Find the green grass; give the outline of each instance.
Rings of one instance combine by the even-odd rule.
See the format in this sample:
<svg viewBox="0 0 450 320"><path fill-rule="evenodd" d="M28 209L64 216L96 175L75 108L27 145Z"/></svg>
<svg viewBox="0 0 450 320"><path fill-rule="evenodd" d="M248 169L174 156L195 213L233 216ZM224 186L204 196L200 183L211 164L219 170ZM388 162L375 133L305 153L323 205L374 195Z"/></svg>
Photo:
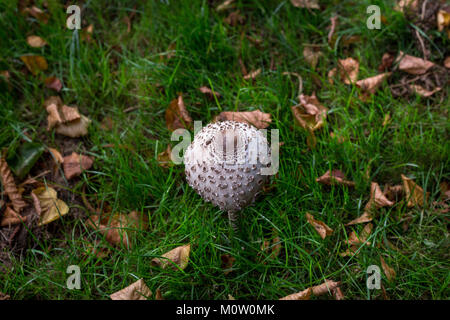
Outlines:
<svg viewBox="0 0 450 320"><path fill-rule="evenodd" d="M11 265L0 273L0 290L15 299L107 299L111 294L142 277L153 292L160 288L165 299L227 299L229 294L238 299L276 299L330 279L341 281L344 294L348 299L382 299L381 290L366 290L366 268L371 265L380 265L380 254L397 273L396 279L390 283L383 274L383 284L390 299L449 299L448 215L437 214L432 202L439 200L439 183L449 178L448 96L445 92L428 99L417 97L394 98L385 83L370 103L360 102L356 88L338 82L330 86L326 74L342 58L353 57L361 61L360 79L375 75L383 53L390 50L421 56L420 48L416 48L404 16L392 10L391 1L321 1L325 11L311 11L294 8L289 1L237 1L237 6L247 19L246 24L231 27L222 21L228 12L218 13L204 1L85 1L82 14L83 26L94 24L93 42L87 43L65 27L66 12L59 2L49 1L50 21L46 25L17 13L15 1L1 0L0 6L0 70L10 70L11 88L0 80L0 148L15 148L26 136L69 154L74 151L95 156L94 166L80 178L60 185L58 191L72 209L67 216L47 226L36 236L28 235L28 249L11 257ZM254 206L242 210L239 233L231 233L226 215L202 200L185 182L183 165L166 169L159 166L155 156L170 144L170 133L165 126L164 113L171 100L181 91L192 119L207 123L222 110L246 111L259 109L272 115L271 128L280 130L281 149L279 174L274 180L276 188L262 195ZM383 185L401 183L400 173L410 176L431 195L423 208L408 209L403 203L379 210L369 241L354 258L338 256L348 248L343 243L352 230L361 231L363 226L343 227L346 223L360 215L369 197L371 180ZM90 213L81 200L84 186L88 201L96 206L123 213L137 210L149 216L149 231L138 233L131 250L111 248L111 254L100 262L95 257L83 255L90 242L103 238L84 223ZM42 78L23 71L24 66L19 57L31 53L44 55L50 65L45 76L53 75L63 80L64 88L60 95L66 104L78 106L81 112L93 120L88 136L81 139L64 138L46 130L46 113L41 103L54 92L43 87ZM325 127L317 133L317 147L308 150L305 131L295 125L290 108L297 101L297 82L281 74L286 71L297 72L303 77L303 92L308 95L315 91L320 101L330 110ZM164 270L150 265L152 259L186 242L192 245L189 266L183 271ZM340 169L356 184L355 188L325 187L314 180L329 169ZM361 41L349 46L336 45L333 49L327 45L329 18L335 13L339 14L338 37L357 35ZM379 30L367 30L366 6L378 3L388 22ZM320 44L324 54L314 72L304 60L302 53L304 43ZM260 253L262 238L272 238L275 229L283 246L276 259ZM333 235L322 240L304 217L308 211L334 229ZM66 267L79 264L82 272L82 290L66 289ZM433 49L430 60L440 63L449 52L449 41L433 29L432 35L443 55ZM262 73L255 82L243 80L238 61L241 56L248 70L262 68ZM207 100L196 88L209 84L224 97L216 101ZM236 258L232 272L224 276L220 256L227 253ZM26 35L42 36L49 44L36 50L26 44ZM129 34L123 18L133 10L137 12ZM114 127L110 131L100 128L105 116L114 120ZM49 157L45 153L31 173L38 174ZM413 215L409 229L404 232L402 218L407 214ZM241 34L260 38L263 42L257 47ZM340 144L329 135L332 131L347 139ZM272 55L277 63L276 70L269 69ZM392 118L387 126L382 125L386 113ZM401 77L395 73L388 83L394 83ZM161 58L172 52L174 56L169 60ZM313 76L321 80L321 88L313 80ZM387 240L400 249L389 248ZM364 178L370 167L370 180Z"/></svg>

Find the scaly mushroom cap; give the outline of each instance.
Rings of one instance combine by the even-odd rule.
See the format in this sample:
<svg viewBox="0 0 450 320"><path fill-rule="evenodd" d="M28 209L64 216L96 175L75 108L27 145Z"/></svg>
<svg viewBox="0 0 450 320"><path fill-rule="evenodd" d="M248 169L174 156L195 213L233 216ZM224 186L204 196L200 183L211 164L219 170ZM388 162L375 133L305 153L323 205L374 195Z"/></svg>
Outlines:
<svg viewBox="0 0 450 320"><path fill-rule="evenodd" d="M269 166L270 154L267 140L263 134L254 127L244 123L232 121L210 123L194 136L194 140L187 149L184 156L185 170L188 183L205 200L210 202L224 211L235 212L251 204L268 179L268 175L261 175L261 169Z"/></svg>

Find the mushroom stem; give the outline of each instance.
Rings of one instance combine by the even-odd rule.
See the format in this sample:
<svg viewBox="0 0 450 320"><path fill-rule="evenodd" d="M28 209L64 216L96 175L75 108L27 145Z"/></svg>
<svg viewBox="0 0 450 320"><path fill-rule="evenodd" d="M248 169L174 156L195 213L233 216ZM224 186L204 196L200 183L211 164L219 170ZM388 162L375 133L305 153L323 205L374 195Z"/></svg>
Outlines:
<svg viewBox="0 0 450 320"><path fill-rule="evenodd" d="M232 210L229 210L228 212L228 216L230 225L235 232L238 231L237 225L236 222L238 218L238 216L236 212Z"/></svg>

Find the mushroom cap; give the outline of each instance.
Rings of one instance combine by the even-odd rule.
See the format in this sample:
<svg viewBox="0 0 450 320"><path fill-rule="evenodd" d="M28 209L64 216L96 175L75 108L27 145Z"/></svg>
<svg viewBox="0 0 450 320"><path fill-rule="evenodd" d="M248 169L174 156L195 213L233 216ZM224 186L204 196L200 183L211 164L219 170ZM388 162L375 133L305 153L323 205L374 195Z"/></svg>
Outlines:
<svg viewBox="0 0 450 320"><path fill-rule="evenodd" d="M270 151L267 140L263 133L254 127L244 123L233 121L224 121L209 124L195 135L194 140L185 152L184 158L186 177L189 184L204 200L210 202L224 211L235 212L251 204L268 179L268 175L261 175L261 169L270 165Z"/></svg>

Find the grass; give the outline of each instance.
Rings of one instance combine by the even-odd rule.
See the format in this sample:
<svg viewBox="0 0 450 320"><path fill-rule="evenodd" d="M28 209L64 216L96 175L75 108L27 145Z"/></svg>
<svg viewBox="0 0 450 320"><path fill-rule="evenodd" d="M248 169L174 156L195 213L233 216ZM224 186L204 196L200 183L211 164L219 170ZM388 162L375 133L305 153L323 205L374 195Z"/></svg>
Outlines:
<svg viewBox="0 0 450 320"><path fill-rule="evenodd" d="M383 285L390 299L448 299L450 278L448 256L448 214L437 214L432 202L439 200L439 183L449 178L448 94L442 93L443 98L393 97L387 84L381 87L371 102L360 102L356 88L338 82L330 86L326 74L341 58L354 57L361 62L360 79L375 75L383 53L390 50L421 56L420 49L416 48L403 15L392 10L392 1L321 1L324 11L311 11L294 8L289 1L237 1L237 6L246 17L246 24L232 27L223 22L228 13L218 13L204 1L84 1L82 15L83 27L94 24L93 42L82 41L81 35L65 28L66 12L59 2L49 1L50 20L47 25L17 13L15 1L1 0L0 5L0 70L10 70L12 89L0 80L0 148L13 148L27 137L70 154L74 151L95 156L94 167L78 179L60 184L58 192L71 209L69 215L43 228L39 236L28 235L28 249L11 257L11 265L0 273L0 290L15 299L108 299L110 294L142 278L154 293L159 287L165 299L227 299L229 294L238 299L276 299L330 279L341 281L345 297L351 299L382 299L381 290L367 290L365 270L371 265L380 265L380 255L397 272L395 280L389 281L382 275ZM239 233L231 234L226 215L202 200L185 182L183 165L167 169L159 166L155 156L171 142L164 118L165 108L181 91L192 118L207 123L222 110L261 110L273 116L271 128L280 130L281 149L279 174L273 179L277 186L261 196L255 205L242 210ZM402 203L379 210L369 241L354 258L338 255L347 249L344 243L352 230L361 231L364 226L344 227L345 223L361 215L370 193L370 181L377 181L380 185L401 183L401 173L411 177L431 195L423 208L408 208ZM42 78L23 71L24 66L18 57L31 53L43 55L50 65L45 74L63 79L64 87L60 95L66 104L75 105L92 120L88 136L81 139L64 138L46 130L46 113L41 103L54 92L43 87ZM147 232L139 232L131 250L110 247L111 254L99 262L95 256L83 254L96 238L109 246L98 233L86 226L85 220L91 213L81 200L84 189L89 202L107 211L126 213L135 209L149 216L150 227ZM297 103L297 81L283 75L286 70L302 75L304 94L316 92L320 101L330 110L325 127L317 134L317 147L309 151L304 130L295 125L290 107ZM150 260L186 242L192 245L189 266L183 271L165 270L152 266ZM340 169L356 184L355 188L322 186L314 180L329 169ZM327 43L329 20L334 13L339 13L338 39L355 35L361 39L354 44L329 47ZM367 30L366 6L378 3L387 21L380 30ZM302 57L304 43L320 44L324 55L314 71ZM66 285L66 267L79 264L82 274L82 290L67 290ZM334 229L333 235L322 240L305 218L307 211ZM275 239L275 230L283 247L275 259L261 252L262 238ZM240 56L248 70L263 69L255 82L243 80L238 60ZM211 86L223 96L219 101L208 101L197 89L204 85ZM32 33L43 37L49 44L43 48L30 48L24 39ZM236 257L232 272L225 275L221 268L221 257L224 253ZM433 36L440 50L448 55L448 41L434 29ZM132 12L137 12L129 34L123 18ZM112 130L102 130L101 123L106 116L114 121ZM38 174L50 156L44 155L31 173ZM430 60L442 62L445 57L433 49ZM342 144L329 136L331 131L347 139ZM409 228L405 232L402 217L412 216ZM261 39L258 48L242 34ZM272 57L277 62L276 70L269 69ZM388 125L381 124L388 113L391 119ZM388 82L393 83L400 77L395 74ZM369 169L370 180L364 176Z"/></svg>

